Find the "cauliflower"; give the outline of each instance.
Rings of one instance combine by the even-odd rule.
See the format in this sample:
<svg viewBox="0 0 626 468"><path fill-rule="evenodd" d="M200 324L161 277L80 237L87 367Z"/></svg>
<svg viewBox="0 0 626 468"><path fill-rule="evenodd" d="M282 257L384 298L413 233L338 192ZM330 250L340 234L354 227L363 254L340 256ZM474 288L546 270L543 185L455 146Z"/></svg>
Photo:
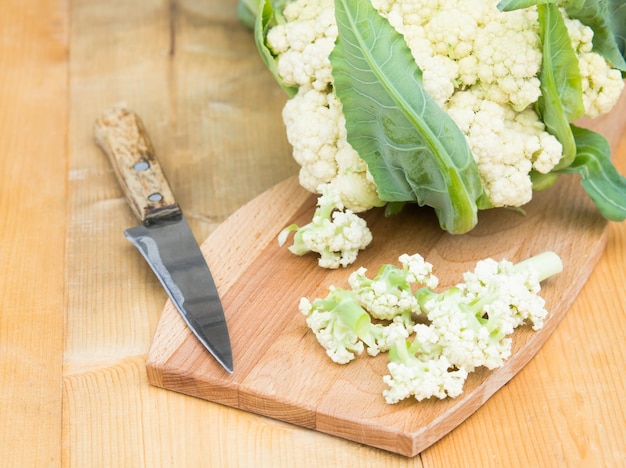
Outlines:
<svg viewBox="0 0 626 468"><path fill-rule="evenodd" d="M285 243L290 232L295 231L294 242L288 249L296 255L304 255L310 252L315 252L320 254L318 262L321 267L335 269L341 266L345 267L355 261L359 250L364 249L372 240L371 232L368 228L365 221L349 210L345 210L337 191L328 185L319 188L322 193L317 202L318 206L314 214L312 222L302 227L293 224L282 230L278 240L281 246Z"/></svg>
<svg viewBox="0 0 626 468"><path fill-rule="evenodd" d="M542 329L546 315L545 302L539 295L541 282L563 270L561 259L554 252L545 252L515 264L505 260L487 259L477 262L475 269L462 274L464 281L440 293L433 291L439 281L432 273L432 266L418 254L399 256L402 268L392 265L383 265L373 279L366 278L364 268L357 269L349 278L350 291L331 286L328 297L311 302L302 297L299 307L308 325L333 362L346 364L362 353L367 345L368 355L374 356L389 350L388 374L382 380L388 387L382 392L388 404L393 404L412 396L419 401L433 397L440 398L455 397L461 394L467 375L479 367L493 369L502 366L511 353L511 335L517 327L529 322L534 330Z"/></svg>
<svg viewBox="0 0 626 468"><path fill-rule="evenodd" d="M608 146L587 151L595 137L592 131L581 132L571 123L583 116L594 117L611 111L623 90L626 61L619 46L623 9L613 12L620 18L607 18L608 10L577 2L491 0L268 0L258 3L240 0L240 9L255 17L255 35L260 51L277 80L290 95L282 113L287 135L300 168L300 185L319 196L321 187L334 186L345 208L357 214L387 204L414 202L434 208L442 228L456 235L469 231L477 222L477 211L497 207L522 207L532 199L533 191L548 188L560 174L576 173L582 176L583 186L607 220L626 220L626 180L612 166Z"/></svg>
<svg viewBox="0 0 626 468"><path fill-rule="evenodd" d="M469 372L464 369L455 369L444 356L429 358L418 357L410 351L410 345L406 342L396 342L390 351L393 360L388 365L389 374L383 377L383 382L390 387L382 392L387 404L393 404L412 396L418 401L435 397L441 399L448 397L454 398L462 394L464 384Z"/></svg>
<svg viewBox="0 0 626 468"><path fill-rule="evenodd" d="M410 335L403 321L394 321L387 325L377 324L372 323L369 315L358 303L352 291L331 287L329 293L325 299L317 299L311 303L307 298L302 298L299 305L300 311L307 316L306 321L308 326L314 333L318 341L325 349L328 356L335 362L339 364L346 364L362 353L366 344L368 354L374 356L389 349L397 340L405 340Z"/></svg>
<svg viewBox="0 0 626 468"><path fill-rule="evenodd" d="M413 285L422 284L434 289L438 283L437 277L432 274L432 265L424 260L419 254L410 255L404 254L399 257L402 268L389 264L383 265L375 277L370 280L366 275L366 269L362 267L351 274L348 281L351 287L355 292L356 299L362 307L368 310L372 317L385 320L392 320L396 317L405 317L410 318L412 314L421 315L421 310L416 297L413 293Z"/></svg>
<svg viewBox="0 0 626 468"><path fill-rule="evenodd" d="M533 106L541 94L538 76L542 61L536 9L526 9L503 13L496 8L496 2L485 0L450 0L438 3L409 0L371 0L372 4L405 39L423 73L424 88L451 116L462 114L468 104L466 99L454 99L457 93L471 93L476 124L462 128L475 158L488 196L494 206L522 206L532 199L531 169L546 174L555 167L561 156L561 145L546 129ZM340 147L348 147L341 106L334 93L331 63L328 58L338 33L335 21L333 0L296 0L287 4L283 13L286 21L270 29L267 36L268 47L277 55L279 77L286 85L299 87L299 92L287 103L283 114L289 142L293 145L295 159L301 165L300 182L310 191L347 173L358 174L353 195L350 184L340 183L346 208L360 212L383 203L376 195L376 185L367 174L367 164L354 158L354 164L339 170L337 156ZM567 18L567 25L579 57L584 84L583 92L586 114L593 117L610 111L624 88L620 73L598 54L589 50L594 31L574 19ZM312 109L310 99L315 99L318 109ZM311 92L328 96L311 98ZM319 128L317 139L311 134ZM324 131L331 126L335 132Z"/></svg>
<svg viewBox="0 0 626 468"><path fill-rule="evenodd" d="M464 273L464 282L437 294L429 288L421 288L415 294L430 323L417 323L413 328L414 337L412 342L397 342L390 350L389 374L383 380L390 388L383 392L388 403L395 403L412 395L418 400L433 396L441 398L458 396L462 390L463 382L469 373L482 366L492 369L502 366L511 353L511 335L514 329L528 321L532 322L534 331L542 328L547 312L544 307L545 302L538 294L540 290L540 282L562 271L562 262L554 252L545 252L515 265L507 260L497 261L488 258L477 263L474 271Z"/></svg>

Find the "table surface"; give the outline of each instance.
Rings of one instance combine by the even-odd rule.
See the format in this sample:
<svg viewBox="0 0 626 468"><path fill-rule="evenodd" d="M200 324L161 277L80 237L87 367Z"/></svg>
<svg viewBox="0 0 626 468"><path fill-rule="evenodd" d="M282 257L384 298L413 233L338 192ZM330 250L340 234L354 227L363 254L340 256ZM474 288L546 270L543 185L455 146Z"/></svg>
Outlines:
<svg viewBox="0 0 626 468"><path fill-rule="evenodd" d="M626 327L626 224L609 223L607 250L560 326L528 366L463 424L415 458L411 459L148 385L145 360L167 296L121 232L135 224L106 158L93 143L92 125L100 111L123 101L142 115L171 184L199 242L205 239L229 214L266 189L296 173L279 115L285 98L256 53L251 34L236 22L235 0L71 0L0 0L0 429L0 466L351 466L613 466L626 462L626 400L621 394L626 385L626 342L623 338ZM615 164L626 173L626 137L616 137Z"/></svg>

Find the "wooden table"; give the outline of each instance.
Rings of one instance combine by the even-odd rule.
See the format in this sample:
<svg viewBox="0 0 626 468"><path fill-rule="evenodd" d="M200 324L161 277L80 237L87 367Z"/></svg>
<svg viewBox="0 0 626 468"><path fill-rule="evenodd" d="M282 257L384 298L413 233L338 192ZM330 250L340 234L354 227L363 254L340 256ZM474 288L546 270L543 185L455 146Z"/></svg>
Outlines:
<svg viewBox="0 0 626 468"><path fill-rule="evenodd" d="M199 241L204 240L226 217L251 198L298 171L290 156L279 114L285 98L258 58L250 33L236 22L234 0L71 0L0 0L0 466L43 466L186 466L614 466L626 463L626 375L624 371L626 315L626 224L610 224L607 251L559 328L530 364L462 425L416 458L410 459L148 385L144 363L166 295L121 232L136 223L126 205L108 162L92 141L92 122L104 108L122 101L142 114L172 185ZM626 137L615 136L616 165L626 173Z"/></svg>

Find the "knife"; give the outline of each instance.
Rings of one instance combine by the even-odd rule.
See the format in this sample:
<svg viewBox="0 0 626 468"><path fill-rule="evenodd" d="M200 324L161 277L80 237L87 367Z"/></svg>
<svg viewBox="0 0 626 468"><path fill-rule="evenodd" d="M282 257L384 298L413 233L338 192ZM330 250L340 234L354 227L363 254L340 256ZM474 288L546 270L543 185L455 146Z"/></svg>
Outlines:
<svg viewBox="0 0 626 468"><path fill-rule="evenodd" d="M142 221L142 225L125 230L125 235L137 248L146 260L160 281L175 306L193 333L204 346L228 372L233 373L233 359L229 335L222 305L215 283L202 253L160 167L150 140L141 120L138 115L122 106L117 106L105 112L95 121L94 134L96 142L108 157L114 169L121 187L134 214Z"/></svg>

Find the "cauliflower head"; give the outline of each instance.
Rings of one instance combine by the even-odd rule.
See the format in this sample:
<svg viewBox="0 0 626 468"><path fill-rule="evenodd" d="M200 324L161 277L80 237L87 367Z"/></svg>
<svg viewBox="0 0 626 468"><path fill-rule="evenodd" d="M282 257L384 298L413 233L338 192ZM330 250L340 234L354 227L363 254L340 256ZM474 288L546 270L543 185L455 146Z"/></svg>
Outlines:
<svg viewBox="0 0 626 468"><path fill-rule="evenodd" d="M562 145L546 129L534 106L541 94L539 76L542 60L540 35L535 7L501 13L493 0L371 0L371 4L404 38L421 71L424 89L452 118L464 134L478 167L485 192L492 206L522 206L532 199L531 171L547 174L557 165L562 155ZM283 117L295 159L300 165L300 184L308 190L317 193L319 185L328 184L339 186L343 205L357 213L385 204L379 197L367 165L348 143L342 107L333 89L332 67L329 58L338 34L333 0L294 0L287 3L282 14L285 19L269 29L266 43L276 58L278 76L286 86L297 87L298 91L284 106ZM565 17L573 48L579 59L585 114L592 117L608 112L618 100L624 86L620 71L591 49L593 31L579 21Z"/></svg>

